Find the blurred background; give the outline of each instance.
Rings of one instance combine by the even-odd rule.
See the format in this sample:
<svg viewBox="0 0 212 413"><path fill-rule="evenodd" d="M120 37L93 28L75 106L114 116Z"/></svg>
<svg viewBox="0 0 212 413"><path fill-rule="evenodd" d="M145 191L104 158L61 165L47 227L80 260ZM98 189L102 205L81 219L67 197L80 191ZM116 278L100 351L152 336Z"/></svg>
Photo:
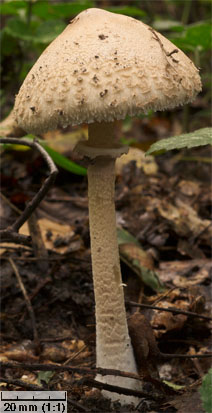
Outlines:
<svg viewBox="0 0 212 413"><path fill-rule="evenodd" d="M158 0L154 1L148 0L80 0L76 1L58 0L54 1L48 0L43 1L37 0L2 0L0 5L1 19L1 34L0 38L1 58L1 87L0 91L1 119L5 118L12 109L14 102L14 97L28 72L42 52L54 38L60 34L72 18L85 9L93 7L97 7L114 12L128 15L147 23L167 37L187 54L199 68L203 84L203 91L191 105L175 110L175 116L171 113L160 113L156 115L151 112L147 115L134 120L126 119L123 128L123 133L127 133L135 125L133 133L137 134L137 128L142 133L144 142L148 135L155 139L190 131L203 127L209 126L211 113L210 108L210 57L211 41L210 34L211 28L209 20L211 16L211 5L210 0Z"/></svg>

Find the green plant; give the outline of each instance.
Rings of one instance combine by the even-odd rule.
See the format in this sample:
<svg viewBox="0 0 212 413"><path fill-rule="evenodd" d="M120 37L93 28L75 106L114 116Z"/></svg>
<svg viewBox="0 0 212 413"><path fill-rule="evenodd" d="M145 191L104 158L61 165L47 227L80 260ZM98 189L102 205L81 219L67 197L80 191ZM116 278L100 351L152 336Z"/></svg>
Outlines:
<svg viewBox="0 0 212 413"><path fill-rule="evenodd" d="M203 406L206 412L207 413L211 413L212 411L212 367L204 377L203 380L202 385L199 391L201 396L201 401L202 399Z"/></svg>
<svg viewBox="0 0 212 413"><path fill-rule="evenodd" d="M203 128L193 132L176 136L161 140L152 144L146 153L146 155L148 155L154 153L159 153L170 150L186 148L191 148L199 146L208 145L208 144L212 145L212 128Z"/></svg>

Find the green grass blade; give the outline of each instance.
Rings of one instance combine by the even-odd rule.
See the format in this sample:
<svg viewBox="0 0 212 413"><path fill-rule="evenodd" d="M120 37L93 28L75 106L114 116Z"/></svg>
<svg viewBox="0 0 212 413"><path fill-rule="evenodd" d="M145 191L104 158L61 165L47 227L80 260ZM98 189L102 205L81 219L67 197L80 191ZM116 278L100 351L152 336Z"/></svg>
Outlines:
<svg viewBox="0 0 212 413"><path fill-rule="evenodd" d="M71 161L67 158L48 146L41 141L39 143L43 146L46 151L51 157L55 163L55 164L72 173L79 175L85 176L87 173L87 169Z"/></svg>

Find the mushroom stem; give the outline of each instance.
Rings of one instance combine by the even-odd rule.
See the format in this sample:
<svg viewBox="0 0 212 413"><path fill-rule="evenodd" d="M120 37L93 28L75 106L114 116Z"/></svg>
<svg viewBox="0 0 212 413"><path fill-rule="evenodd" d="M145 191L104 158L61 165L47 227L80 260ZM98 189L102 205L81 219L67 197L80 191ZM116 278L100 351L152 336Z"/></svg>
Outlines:
<svg viewBox="0 0 212 413"><path fill-rule="evenodd" d="M137 372L134 356L128 332L124 300L123 287L121 275L117 237L114 197L115 175L115 160L110 156L97 156L88 167L88 183L89 215L93 274L96 309L96 339L97 367L113 368L135 373ZM103 129L102 125L92 124L89 128L89 136L88 145L90 146L93 141L93 134L95 134L95 147L98 140L97 131L99 134L101 128L101 148L104 142L108 148L108 140L112 145L113 131L113 124L107 124ZM104 382L134 389L138 389L138 383L134 380L126 378L104 376L98 376L98 380ZM134 401L132 397L105 392L104 394L114 399L119 399L123 403ZM107 135L110 131L110 137Z"/></svg>

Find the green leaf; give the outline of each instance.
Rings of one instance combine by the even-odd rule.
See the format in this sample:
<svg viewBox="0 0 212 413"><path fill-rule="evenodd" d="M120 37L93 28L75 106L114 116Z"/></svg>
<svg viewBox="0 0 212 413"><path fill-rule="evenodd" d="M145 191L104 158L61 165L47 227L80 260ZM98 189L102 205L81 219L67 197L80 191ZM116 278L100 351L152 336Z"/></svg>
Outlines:
<svg viewBox="0 0 212 413"><path fill-rule="evenodd" d="M147 252L143 250L140 244L135 237L131 235L128 231L122 228L117 229L118 242L120 253L120 259L124 262L136 273L143 283L151 288L155 291L160 292L164 291L164 288L156 272L154 271L153 266L154 265L152 257Z"/></svg>
<svg viewBox="0 0 212 413"><path fill-rule="evenodd" d="M142 17L146 15L146 13L145 11L133 6L115 6L111 7L106 7L105 9L108 11L115 13L122 14L132 17Z"/></svg>
<svg viewBox="0 0 212 413"><path fill-rule="evenodd" d="M52 5L47 2L49 1L38 1L34 3L33 2L32 11L33 15L38 17L44 20L52 19L53 15L55 18L53 10Z"/></svg>
<svg viewBox="0 0 212 413"><path fill-rule="evenodd" d="M37 380L39 385L41 385L44 381L47 385L51 379L54 375L55 374L54 371L41 371L38 373Z"/></svg>
<svg viewBox="0 0 212 413"><path fill-rule="evenodd" d="M59 153L53 149L47 146L43 141L39 140L39 142L44 148L51 157L55 163L56 164L66 170L75 174L84 176L87 174L87 170L83 167L71 161L67 158Z"/></svg>
<svg viewBox="0 0 212 413"><path fill-rule="evenodd" d="M21 40L30 41L34 41L34 32L35 28L40 24L37 22L33 22L29 25L19 18L17 16L16 18L12 18L8 20L7 26L5 26L5 32L13 37L17 38Z"/></svg>
<svg viewBox="0 0 212 413"><path fill-rule="evenodd" d="M19 14L19 10L27 7L27 3L28 2L19 0L20 1L15 0L17 1L11 1L7 3L4 3L0 5L0 15L17 15Z"/></svg>
<svg viewBox="0 0 212 413"><path fill-rule="evenodd" d="M83 175L84 177L87 173L87 169L71 161L67 158L48 146L44 140L40 139L38 139L39 143L43 146L46 151L51 157L55 164L59 166L68 171L78 175ZM35 140L35 135L29 134L22 138L33 140L34 138Z"/></svg>
<svg viewBox="0 0 212 413"><path fill-rule="evenodd" d="M168 386L174 389L175 390L180 390L186 387L182 385L178 385L174 383L164 380L162 381Z"/></svg>
<svg viewBox="0 0 212 413"><path fill-rule="evenodd" d="M33 5L33 14L45 20L52 19L52 17L59 18L72 18L72 16L77 14L88 8L94 7L94 2L92 1L86 0L82 1L78 0L80 1L65 3L55 3L51 2L51 4L47 2L39 1L34 4Z"/></svg>
<svg viewBox="0 0 212 413"><path fill-rule="evenodd" d="M212 368L210 368L210 369L207 374L207 375L204 376L202 384L199 391L200 391L201 398L203 405L204 408L207 413L211 413L212 411Z"/></svg>
<svg viewBox="0 0 212 413"><path fill-rule="evenodd" d="M75 174L79 175L84 176L87 174L87 170L83 167L70 160L53 149L48 146L44 140L38 139L39 143L46 151L51 157L55 164L72 173ZM3 144L2 146L7 149L20 150L22 150L28 147L24 146L11 144ZM31 141L35 139L35 135L29 134L25 136L24 135L23 139L28 139Z"/></svg>
<svg viewBox="0 0 212 413"><path fill-rule="evenodd" d="M54 4L53 8L54 10L55 16L57 16L61 18L70 18L74 15L76 15L88 8L94 7L94 2L92 1L88 1L84 0L86 1L81 1L66 3L62 3Z"/></svg>
<svg viewBox="0 0 212 413"><path fill-rule="evenodd" d="M65 22L61 20L57 19L52 19L41 23L40 25L38 21L33 21L29 25L22 20L18 17L9 19L7 26L6 25L4 30L6 34L12 36L13 38L31 42L35 43L41 43L48 44L53 40L63 31L66 26Z"/></svg>
<svg viewBox="0 0 212 413"><path fill-rule="evenodd" d="M132 235L126 230L122 228L117 228L117 231L118 245L120 245L128 243L132 243L140 247L140 245L136 238Z"/></svg>
<svg viewBox="0 0 212 413"><path fill-rule="evenodd" d="M140 265L140 262L137 260L133 260L133 265L138 269L140 273L139 275L143 283L151 288L153 289L151 290L158 292L162 292L164 291L164 287L161 282L158 275L155 271L151 270Z"/></svg>
<svg viewBox="0 0 212 413"><path fill-rule="evenodd" d="M191 148L201 146L209 144L212 145L212 128L207 127L209 128L203 128L190 133L185 134L181 134L181 135L160 140L152 145L150 147L146 153L146 155L161 151L167 151L177 149L186 148L184 147Z"/></svg>
<svg viewBox="0 0 212 413"><path fill-rule="evenodd" d="M66 25L63 21L57 19L53 19L41 23L38 27L36 31L35 30L34 41L36 43L49 43L52 41L65 29Z"/></svg>
<svg viewBox="0 0 212 413"><path fill-rule="evenodd" d="M181 36L171 37L169 38L177 47L181 48L186 51L193 50L197 47L198 47L205 51L211 49L211 24L207 22L203 22L205 23L199 23L188 26Z"/></svg>
<svg viewBox="0 0 212 413"><path fill-rule="evenodd" d="M11 54L13 54L13 58L17 49L17 40L13 37L6 33L5 28L3 28L0 32L0 42L1 60L3 56L11 56Z"/></svg>

